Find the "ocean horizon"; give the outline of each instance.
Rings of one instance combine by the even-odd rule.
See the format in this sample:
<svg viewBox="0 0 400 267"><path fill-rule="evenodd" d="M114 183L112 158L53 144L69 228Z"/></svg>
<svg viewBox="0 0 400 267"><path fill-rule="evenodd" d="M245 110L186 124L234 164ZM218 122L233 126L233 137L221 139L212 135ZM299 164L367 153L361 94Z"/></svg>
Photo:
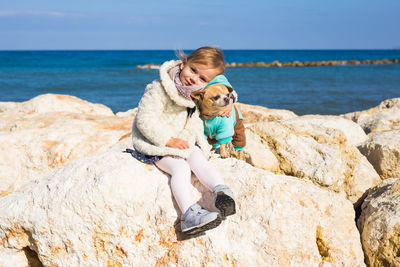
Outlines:
<svg viewBox="0 0 400 267"><path fill-rule="evenodd" d="M147 84L158 78L158 69L139 69L135 66L151 63L159 64L176 58L174 50L1 50L0 55L0 101L23 102L41 94L51 93L72 95L94 103L100 103L109 107L115 112L128 110L136 107ZM253 67L227 68L225 74L239 95L239 102L279 109L288 109L299 115L312 114L336 115L359 110L364 110L377 105L383 100L400 96L400 64L389 64L387 65L349 65L314 67ZM338 60L359 60L400 59L400 49L352 49L290 50L226 49L224 52L226 63L265 62L272 62L276 60L280 62ZM183 50L188 53L193 50Z"/></svg>

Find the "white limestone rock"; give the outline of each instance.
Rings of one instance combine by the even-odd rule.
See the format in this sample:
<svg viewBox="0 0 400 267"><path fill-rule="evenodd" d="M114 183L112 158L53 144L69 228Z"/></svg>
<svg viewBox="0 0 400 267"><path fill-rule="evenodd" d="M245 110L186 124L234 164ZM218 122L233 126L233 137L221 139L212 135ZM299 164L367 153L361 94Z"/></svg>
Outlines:
<svg viewBox="0 0 400 267"><path fill-rule="evenodd" d="M129 116L131 117L135 117L137 113L138 109L139 108L133 108L135 109L131 109L124 112L118 112L117 111L116 116L121 117Z"/></svg>
<svg viewBox="0 0 400 267"><path fill-rule="evenodd" d="M262 138L248 129L245 130L246 138L246 145L244 151L246 157L245 161L255 167L270 171L275 173L279 173L279 161L268 146L267 142L264 142Z"/></svg>
<svg viewBox="0 0 400 267"><path fill-rule="evenodd" d="M19 105L19 103L13 102L0 102L0 112L6 112L10 110L15 110Z"/></svg>
<svg viewBox="0 0 400 267"><path fill-rule="evenodd" d="M29 114L33 114L55 112L59 112L80 113L96 115L110 116L114 115L111 109L104 105L100 104L94 104L76 97L68 95L48 94L44 94L33 98L28 101L20 103L8 102L1 102L0 107L0 112L7 113L15 113L19 112Z"/></svg>
<svg viewBox="0 0 400 267"><path fill-rule="evenodd" d="M370 133L369 139L358 147L361 153L366 156L369 161L373 166L382 179L384 179L396 177L400 177L400 130L392 130L394 131Z"/></svg>
<svg viewBox="0 0 400 267"><path fill-rule="evenodd" d="M366 258L366 263L370 266L400 266L400 178L385 179L379 186L370 190L367 197L362 205L362 212L358 222L358 227L361 233L361 238Z"/></svg>
<svg viewBox="0 0 400 267"><path fill-rule="evenodd" d="M356 146L362 143L368 139L367 135L365 133L361 127L356 123L348 119L343 118L339 116L325 115L305 115L295 119L289 120L286 122L291 125L296 125L296 127L308 127L305 125L310 125L323 128L340 130L344 135L345 139L344 141Z"/></svg>
<svg viewBox="0 0 400 267"><path fill-rule="evenodd" d="M275 155L279 162L281 172L289 175L311 180L318 185L337 192L345 192L347 196L356 206L360 204L361 197L366 190L380 183L381 179L372 166L367 160L352 143L357 143L355 136L365 137L365 134L360 134L357 127L349 127L348 120L331 118L324 119L320 117L305 116L289 120L283 121L257 123L248 129L261 137ZM347 128L346 133L342 130Z"/></svg>
<svg viewBox="0 0 400 267"><path fill-rule="evenodd" d="M361 126L367 134L375 132L381 132L391 130L400 130L400 98L394 98L392 99L388 99L382 102L376 107L363 111L348 113L343 115L343 117L353 120Z"/></svg>
<svg viewBox="0 0 400 267"><path fill-rule="evenodd" d="M359 236L354 220L353 205L341 195L317 187L308 181L282 175L275 175L234 159L218 159L211 161L219 170L226 182L236 194L237 214L229 217L218 227L201 236L186 240L178 233L180 213L171 196L168 177L152 165L144 165L126 153L110 151L106 153L70 162L36 183L27 184L21 190L0 198L0 258L8 257L10 253L28 248L37 252L38 258L45 266L223 266L231 265L240 266L365 266ZM193 196L200 204L209 209L214 209L211 193L194 178Z"/></svg>
<svg viewBox="0 0 400 267"><path fill-rule="evenodd" d="M11 107L0 113L0 197L8 194L27 182L35 181L47 174L52 170L59 167L72 160L106 151L114 144L118 142L131 128L133 117L128 116L120 117L114 116L110 109L102 105L92 104L74 97L48 94L39 96L29 101L12 105L6 104Z"/></svg>
<svg viewBox="0 0 400 267"><path fill-rule="evenodd" d="M235 103L235 106L239 109L242 114L244 118L244 123L249 124L256 123L262 121L267 121L286 120L298 117L294 112L288 110L282 109L271 109L266 107L241 103Z"/></svg>
<svg viewBox="0 0 400 267"><path fill-rule="evenodd" d="M9 267L7 266L14 267L29 267L33 265L29 265L30 263L28 259L29 256L26 251L30 251L28 249L22 250L17 250L6 248L4 248L0 247L0 266Z"/></svg>

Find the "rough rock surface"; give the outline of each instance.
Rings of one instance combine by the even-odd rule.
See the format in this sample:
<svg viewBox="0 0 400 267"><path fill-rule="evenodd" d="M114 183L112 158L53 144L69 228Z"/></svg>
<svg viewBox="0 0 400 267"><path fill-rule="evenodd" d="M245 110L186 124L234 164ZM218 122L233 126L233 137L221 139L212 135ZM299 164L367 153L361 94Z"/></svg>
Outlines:
<svg viewBox="0 0 400 267"><path fill-rule="evenodd" d="M369 266L400 266L400 178L392 178L383 181L380 185L375 188L371 189L367 197L362 205L362 212L358 222L358 227L361 233L361 238L366 258L366 261Z"/></svg>
<svg viewBox="0 0 400 267"><path fill-rule="evenodd" d="M288 124L298 127L308 127L305 125L310 125L323 128L330 129L335 129L340 131L344 134L345 140L348 144L357 146L367 140L368 138L362 128L356 123L348 119L343 118L339 116L327 115L305 115L289 121L288 120Z"/></svg>
<svg viewBox="0 0 400 267"><path fill-rule="evenodd" d="M129 131L133 120L133 116L115 116L109 108L103 105L93 104L75 97L69 96L48 94L39 96L23 103L0 102L0 150L0 196L8 194L27 182L36 180L48 173L53 169L57 168L72 160L106 151L109 147L117 142L125 133Z"/></svg>
<svg viewBox="0 0 400 267"><path fill-rule="evenodd" d="M317 187L308 181L302 181L296 178L270 173L234 159L218 159L211 161L219 170L236 195L238 213L225 219L220 226L199 237L187 239L176 231L179 227L179 212L172 199L167 176L152 165L145 165L134 159L128 154L117 151L117 147L124 147L127 139L116 146L114 151L74 161L54 171L46 178L37 183L26 184L21 190L0 198L0 236L1 258L15 255L7 259L9 264L12 259L21 262L21 251L36 251L38 260L45 266L163 266L225 266L229 265L242 266L364 266L364 259L357 229L354 220L353 205L341 195ZM194 179L193 195L205 208L214 209L211 199L211 193Z"/></svg>
<svg viewBox="0 0 400 267"><path fill-rule="evenodd" d="M353 120L361 126L367 134L373 132L380 132L384 131L400 129L400 98L395 98L391 99L388 99L382 102L376 107L363 111L361 111L344 114L343 117Z"/></svg>
<svg viewBox="0 0 400 267"><path fill-rule="evenodd" d="M400 130L392 130L394 131L383 132L371 133L368 140L359 146L359 149L362 154L366 156L369 161L373 166L382 179L397 177L400 177Z"/></svg>
<svg viewBox="0 0 400 267"><path fill-rule="evenodd" d="M366 190L378 184L381 180L379 176L371 165L367 160L352 143L356 143L356 138L351 134L346 134L342 129L349 128L347 131L354 132L347 126L349 121L341 118L328 118L324 120L320 117L306 116L284 121L268 122L257 123L248 129L260 136L265 143L267 143L279 162L281 172L290 175L311 180L316 184L330 189L337 192L341 191L345 192L349 200L358 205L361 197ZM361 138L365 137L365 133L361 133Z"/></svg>
<svg viewBox="0 0 400 267"><path fill-rule="evenodd" d="M0 266L9 267L7 266L18 267L24 267L28 266L31 267L35 267L39 265L28 265L30 264L27 253L24 251L30 251L26 249L25 250L5 248L4 247L0 247Z"/></svg>
<svg viewBox="0 0 400 267"><path fill-rule="evenodd" d="M279 161L271 150L266 142L259 136L247 128L245 131L246 135L246 145L244 149L245 157L245 161L253 166L276 173L279 173L280 168L279 167Z"/></svg>
<svg viewBox="0 0 400 267"><path fill-rule="evenodd" d="M75 113L92 114L108 116L112 116L114 115L111 109L101 104L94 104L70 95L44 94L36 97L28 101L20 103L12 102L0 102L0 111L4 114L10 113L14 114L18 112L26 114L33 114L53 112L64 112Z"/></svg>
<svg viewBox="0 0 400 267"><path fill-rule="evenodd" d="M358 221L367 262L370 266L399 265L400 208L400 179L387 179L399 176L400 98L386 100L376 107L368 110L346 114L341 117L312 115L298 117L292 112L237 103L245 118L248 141L246 158L255 168L242 161L215 158L211 161L218 169L237 196L238 213L205 235L189 239L178 232L180 212L172 199L167 176L153 166L143 165L121 150L131 146L130 134L131 126L137 108L114 115L108 107L92 103L70 96L48 94L39 96L24 103L0 102L0 266L79 266L137 266L150 265L191 266L195 265L216 266L364 266L359 234L354 223L353 202L356 207L361 203L363 193L386 179L381 185L368 191L369 195L362 207L362 214ZM210 209L215 209L211 201L211 194L194 178L193 196L202 205Z"/></svg>
<svg viewBox="0 0 400 267"><path fill-rule="evenodd" d="M269 121L284 120L291 119L297 117L295 113L291 111L282 109L272 109L260 106L244 104L245 103L236 103L235 105L239 108L244 118L244 123L247 124L256 123L262 121Z"/></svg>

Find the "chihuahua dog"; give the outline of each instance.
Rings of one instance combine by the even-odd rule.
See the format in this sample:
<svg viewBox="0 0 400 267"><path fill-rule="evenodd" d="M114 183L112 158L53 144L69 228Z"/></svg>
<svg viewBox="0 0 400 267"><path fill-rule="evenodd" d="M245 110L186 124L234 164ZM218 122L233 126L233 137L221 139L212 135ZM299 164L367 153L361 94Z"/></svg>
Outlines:
<svg viewBox="0 0 400 267"><path fill-rule="evenodd" d="M213 84L201 90L192 92L191 97L199 101L200 117L202 118L204 125L204 131L209 143L215 148L219 146L220 150L220 154L223 159L229 157L230 153L227 149L227 145L231 140L235 149L238 153L237 157L242 160L244 159L243 152L243 147L246 145L245 130L242 117L237 108L233 104L231 115L227 117L218 116L221 110L230 104L230 95L234 89L221 84Z"/></svg>

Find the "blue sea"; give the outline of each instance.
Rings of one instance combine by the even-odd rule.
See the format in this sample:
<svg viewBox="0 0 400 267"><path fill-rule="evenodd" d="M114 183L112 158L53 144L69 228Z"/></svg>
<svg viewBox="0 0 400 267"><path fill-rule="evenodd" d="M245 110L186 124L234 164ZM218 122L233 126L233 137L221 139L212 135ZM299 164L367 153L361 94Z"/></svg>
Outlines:
<svg viewBox="0 0 400 267"><path fill-rule="evenodd" d="M38 95L48 93L73 95L94 103L101 103L111 108L114 112L123 111L136 107L143 93L146 84L159 77L157 69L137 69L136 66L151 63L159 64L167 60L176 59L175 52L171 50L130 50L128 51L0 51L0 101L26 101ZM262 67L232 68L226 69L226 75L238 94L240 102L272 108L293 110L297 115L310 114L341 114L370 108L389 98L400 97L400 63L390 65L350 65L323 67L271 68ZM224 50L225 62L271 62L277 60L281 62L303 61L385 59L400 59L400 50Z"/></svg>

